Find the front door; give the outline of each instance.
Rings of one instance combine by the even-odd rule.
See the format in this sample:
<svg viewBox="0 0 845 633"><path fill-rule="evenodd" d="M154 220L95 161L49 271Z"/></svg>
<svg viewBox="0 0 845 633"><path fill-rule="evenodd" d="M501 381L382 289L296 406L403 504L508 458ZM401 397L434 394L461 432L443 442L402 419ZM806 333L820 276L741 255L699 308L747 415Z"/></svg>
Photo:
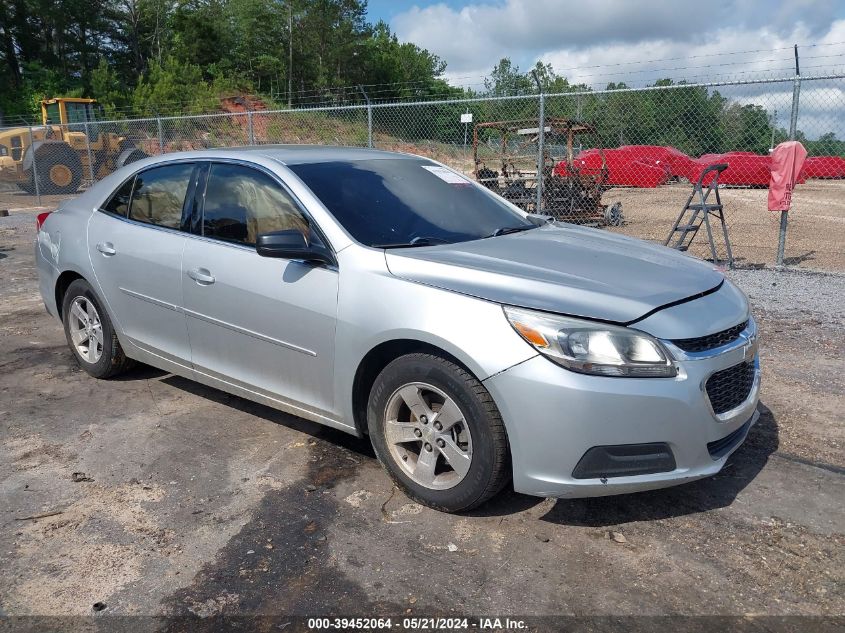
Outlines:
<svg viewBox="0 0 845 633"><path fill-rule="evenodd" d="M102 209L92 213L88 225L88 249L100 295L105 301L110 316L124 336L125 341L149 353L184 366L190 366L190 350L182 305L181 268L186 233L181 230L184 201L194 169L193 163L178 163L152 168L141 172L122 186Z"/></svg>
<svg viewBox="0 0 845 633"><path fill-rule="evenodd" d="M296 228L311 236L309 222L297 203L275 178L256 168L234 163L213 163L210 168L202 206L202 218L196 234L187 238L183 261L183 295L195 372L269 397L298 410L334 418L333 385L334 346L338 279L337 270L304 262L260 257L253 248L259 233Z"/></svg>

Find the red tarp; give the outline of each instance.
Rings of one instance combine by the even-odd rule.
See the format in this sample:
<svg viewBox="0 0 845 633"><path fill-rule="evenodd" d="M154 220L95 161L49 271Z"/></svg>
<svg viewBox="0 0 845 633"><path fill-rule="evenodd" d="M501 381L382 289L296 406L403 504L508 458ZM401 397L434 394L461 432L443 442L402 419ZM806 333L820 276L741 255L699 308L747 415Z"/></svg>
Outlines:
<svg viewBox="0 0 845 633"><path fill-rule="evenodd" d="M845 158L834 156L821 156L819 157L808 157L805 161L801 177L805 179L815 178L820 179L838 179L845 178Z"/></svg>
<svg viewBox="0 0 845 633"><path fill-rule="evenodd" d="M772 162L771 179L768 196L768 207L770 211L782 211L789 210L791 203L792 191L800 175L807 153L802 144L796 141L787 141L774 148L771 158Z"/></svg>
<svg viewBox="0 0 845 633"><path fill-rule="evenodd" d="M691 182L696 182L705 168L714 164L724 163L729 166L719 177L720 184L738 186L768 187L771 175L772 156L743 151L734 151L721 154L706 154L696 159L691 158L676 148L669 146L641 145L627 145L614 149L588 149L580 152L574 159L574 167L582 174L595 176L602 185L651 188L661 185L674 178L685 178ZM809 178L845 178L845 158L832 156L808 158L796 182L803 183ZM565 160L555 165L554 174L565 177L569 172ZM602 174L602 151L606 162L607 174ZM705 186L715 176L708 176Z"/></svg>
<svg viewBox="0 0 845 633"><path fill-rule="evenodd" d="M604 158L606 162L607 173L602 175L602 158L601 153L598 149L582 150L574 160L574 167L580 174L596 176L600 184L611 186L626 186L652 188L666 183L670 176L668 165L658 164L656 160L638 156L636 153L623 149L614 149L604 150ZM554 173L559 176L566 176L569 172L566 162L562 161L555 166Z"/></svg>
<svg viewBox="0 0 845 633"><path fill-rule="evenodd" d="M668 146L642 145L626 145L618 148L629 152L639 160L660 166L661 165L668 168L669 173L672 178L682 177L686 178L695 162L687 155L674 147Z"/></svg>
<svg viewBox="0 0 845 633"><path fill-rule="evenodd" d="M694 161L694 166L686 177L692 182L696 182L704 169L708 166L722 163L729 167L719 175L719 184L739 186L755 186L764 187L769 185L771 169L771 157L759 155L752 152L743 152L737 151L720 154L706 154ZM706 178L704 184L709 184L715 174Z"/></svg>

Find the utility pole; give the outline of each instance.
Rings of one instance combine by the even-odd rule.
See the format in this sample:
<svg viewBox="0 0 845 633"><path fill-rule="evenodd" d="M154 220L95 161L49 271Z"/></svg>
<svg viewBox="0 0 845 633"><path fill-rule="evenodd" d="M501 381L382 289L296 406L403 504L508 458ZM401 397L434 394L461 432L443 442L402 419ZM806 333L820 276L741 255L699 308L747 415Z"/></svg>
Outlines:
<svg viewBox="0 0 845 633"><path fill-rule="evenodd" d="M771 125L772 131L771 129L770 153L773 151L774 147L775 134L777 127L777 110L775 107L772 119Z"/></svg>
<svg viewBox="0 0 845 633"><path fill-rule="evenodd" d="M536 190L535 213L542 214L543 182L545 163L544 150L545 115L544 111L545 101L545 94L540 79L536 70L532 70L531 73L536 83L539 95L538 137L538 156L537 169Z"/></svg>
<svg viewBox="0 0 845 633"><path fill-rule="evenodd" d="M292 45L293 41L292 26L292 0L288 0L288 19L289 39L288 80L288 85L287 89L288 93L288 108L292 108L292 75L293 71L292 66L293 50Z"/></svg>

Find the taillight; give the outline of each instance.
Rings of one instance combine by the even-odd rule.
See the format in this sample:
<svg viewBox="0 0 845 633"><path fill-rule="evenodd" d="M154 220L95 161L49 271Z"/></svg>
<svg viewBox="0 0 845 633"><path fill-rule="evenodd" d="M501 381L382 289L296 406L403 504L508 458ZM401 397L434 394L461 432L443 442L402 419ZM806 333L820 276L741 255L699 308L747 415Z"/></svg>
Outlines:
<svg viewBox="0 0 845 633"><path fill-rule="evenodd" d="M43 225L47 218L52 212L47 212L38 214L36 218L36 231L40 231Z"/></svg>

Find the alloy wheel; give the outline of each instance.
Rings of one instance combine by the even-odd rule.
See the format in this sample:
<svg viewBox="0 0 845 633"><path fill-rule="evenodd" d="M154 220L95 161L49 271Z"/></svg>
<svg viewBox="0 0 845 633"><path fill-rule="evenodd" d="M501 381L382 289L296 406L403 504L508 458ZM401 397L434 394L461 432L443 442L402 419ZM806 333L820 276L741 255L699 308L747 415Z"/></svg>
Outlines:
<svg viewBox="0 0 845 633"><path fill-rule="evenodd" d="M69 316L69 329L71 340L79 356L85 361L91 364L97 363L101 358L103 351L103 332L101 320L96 308L91 300L84 296L78 296L71 302Z"/></svg>
<svg viewBox="0 0 845 633"><path fill-rule="evenodd" d="M413 481L423 487L442 490L454 487L464 479L472 464L472 439L469 428L462 412L454 400L441 390L426 383L414 382L402 386L391 395L385 409L385 438L392 458Z"/></svg>

